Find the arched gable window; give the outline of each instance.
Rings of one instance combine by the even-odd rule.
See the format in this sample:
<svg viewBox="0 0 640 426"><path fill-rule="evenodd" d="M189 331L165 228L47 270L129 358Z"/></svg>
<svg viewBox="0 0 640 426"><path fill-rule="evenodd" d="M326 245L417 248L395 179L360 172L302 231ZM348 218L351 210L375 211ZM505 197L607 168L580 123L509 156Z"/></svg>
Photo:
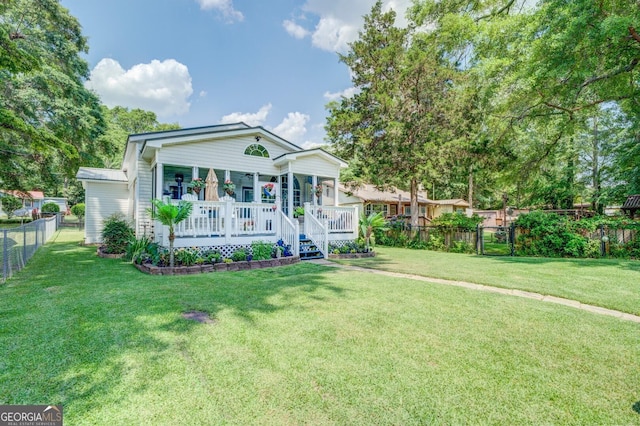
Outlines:
<svg viewBox="0 0 640 426"><path fill-rule="evenodd" d="M268 152L266 148L263 146L259 144L251 144L245 149L244 153L245 155L261 157L268 158L270 157Z"/></svg>

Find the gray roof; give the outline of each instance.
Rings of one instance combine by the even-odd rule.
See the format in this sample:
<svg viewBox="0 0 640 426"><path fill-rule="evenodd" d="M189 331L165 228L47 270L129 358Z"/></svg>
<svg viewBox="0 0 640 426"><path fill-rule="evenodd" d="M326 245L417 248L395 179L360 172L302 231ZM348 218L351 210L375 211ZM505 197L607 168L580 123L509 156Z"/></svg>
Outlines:
<svg viewBox="0 0 640 426"><path fill-rule="evenodd" d="M638 195L629 195L627 199L622 207L622 209L626 209L635 210L640 209L640 194Z"/></svg>
<svg viewBox="0 0 640 426"><path fill-rule="evenodd" d="M75 177L79 180L106 181L117 182L128 182L128 179L126 173L120 170L114 169L92 168L86 167L80 167Z"/></svg>

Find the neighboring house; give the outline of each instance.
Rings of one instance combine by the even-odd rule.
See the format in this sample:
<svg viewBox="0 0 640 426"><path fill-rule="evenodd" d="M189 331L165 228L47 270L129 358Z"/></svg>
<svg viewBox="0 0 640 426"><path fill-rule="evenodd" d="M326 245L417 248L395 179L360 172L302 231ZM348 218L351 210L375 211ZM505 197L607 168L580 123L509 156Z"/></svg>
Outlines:
<svg viewBox="0 0 640 426"><path fill-rule="evenodd" d="M339 184L338 200L340 205L356 206L367 215L373 212L382 212L386 218L391 218L401 216L411 217L411 203L410 192L391 187L383 191L371 184L363 184L353 188L347 185ZM418 194L419 226L427 225L430 221L444 213L451 213L458 212L469 214L469 204L462 199L446 200L429 200L421 190ZM335 201L333 184L327 183L324 198L330 203Z"/></svg>
<svg viewBox="0 0 640 426"><path fill-rule="evenodd" d="M640 216L639 211L640 213L640 194L635 195L630 195L626 200L621 209L623 212L633 219L634 219L636 215Z"/></svg>
<svg viewBox="0 0 640 426"><path fill-rule="evenodd" d="M22 200L22 207L13 213L19 216L31 216L32 211L35 209L38 214L43 204L44 194L42 191L27 191L5 190L0 190L0 197L7 195L11 195ZM2 209L1 203L0 205L0 212L3 214L7 214Z"/></svg>
<svg viewBox="0 0 640 426"><path fill-rule="evenodd" d="M510 207L505 210L501 209L497 210L474 210L474 213L483 218L482 226L487 227L498 227L507 225L512 223L518 218L520 214L529 213L529 209L515 209ZM506 216L506 222L505 219L505 214Z"/></svg>
<svg viewBox="0 0 640 426"><path fill-rule="evenodd" d="M357 237L357 213L355 208L323 203L322 196L317 196L325 184L337 184L341 168L347 167L345 162L321 149L304 150L261 127L251 127L242 123L129 135L122 167L118 170L80 167L77 176L86 190L85 243L100 243L104 219L117 212L130 219L138 236L152 235L157 242L168 247L168 228L152 222L149 213L152 199L162 199L177 203L182 199L189 199L194 205L191 217L176 228L175 247L214 247L229 251L257 240L276 242L281 239L297 253L299 234L305 234L326 256L329 241L348 241ZM305 219L301 226L293 216L297 206L306 206ZM208 182L206 187L196 193L189 185L194 178ZM224 192L225 181L233 183L236 191L230 196Z"/></svg>
<svg viewBox="0 0 640 426"><path fill-rule="evenodd" d="M435 218L445 213L460 213L467 214L471 215L471 212L469 203L463 199L449 199L445 200L432 200L435 205L432 218Z"/></svg>

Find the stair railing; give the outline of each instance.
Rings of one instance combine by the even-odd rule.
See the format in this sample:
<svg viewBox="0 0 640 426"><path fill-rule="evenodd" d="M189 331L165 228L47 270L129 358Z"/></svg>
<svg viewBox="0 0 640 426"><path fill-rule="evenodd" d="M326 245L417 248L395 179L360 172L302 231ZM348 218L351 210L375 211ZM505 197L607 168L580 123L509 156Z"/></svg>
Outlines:
<svg viewBox="0 0 640 426"><path fill-rule="evenodd" d="M328 229L325 223L320 222L314 214L305 214L305 218L304 229L306 237L312 240L312 241L321 252L324 257L328 257ZM312 212L310 203L304 203L305 212Z"/></svg>
<svg viewBox="0 0 640 426"><path fill-rule="evenodd" d="M300 235L299 223L288 218L286 214L284 214L282 210L278 208L278 213L279 219L278 223L279 227L279 234L285 245L291 245L292 254L295 256L299 256L300 254L299 233Z"/></svg>

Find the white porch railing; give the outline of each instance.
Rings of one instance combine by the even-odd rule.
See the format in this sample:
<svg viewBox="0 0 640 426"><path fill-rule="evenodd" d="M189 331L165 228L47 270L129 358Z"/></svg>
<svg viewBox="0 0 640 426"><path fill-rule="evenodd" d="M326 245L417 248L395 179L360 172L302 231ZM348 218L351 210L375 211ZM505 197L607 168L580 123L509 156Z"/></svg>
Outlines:
<svg viewBox="0 0 640 426"><path fill-rule="evenodd" d="M351 233L353 239L358 239L358 226L359 216L358 207L354 206L347 206L343 207L335 206L313 206L309 205L309 209L305 208L305 214L307 211L325 225L329 233Z"/></svg>
<svg viewBox="0 0 640 426"><path fill-rule="evenodd" d="M280 210L278 211L279 217L280 235L285 245L291 245L292 251L293 256L299 256L300 252L299 237L300 232L299 227L299 223L290 219Z"/></svg>
<svg viewBox="0 0 640 426"><path fill-rule="evenodd" d="M190 217L176 226L174 232L177 237L236 236L267 235L276 235L276 209L274 204L248 203L241 203L230 200L217 202L201 201L192 201L193 207ZM177 199L174 203L178 203Z"/></svg>
<svg viewBox="0 0 640 426"><path fill-rule="evenodd" d="M315 215L311 213L312 211L310 203L305 203L304 233L307 238L311 239L316 246L321 252L324 257L328 257L328 229L326 226L326 219L322 219L325 223L321 222ZM305 214L308 210L310 214Z"/></svg>

